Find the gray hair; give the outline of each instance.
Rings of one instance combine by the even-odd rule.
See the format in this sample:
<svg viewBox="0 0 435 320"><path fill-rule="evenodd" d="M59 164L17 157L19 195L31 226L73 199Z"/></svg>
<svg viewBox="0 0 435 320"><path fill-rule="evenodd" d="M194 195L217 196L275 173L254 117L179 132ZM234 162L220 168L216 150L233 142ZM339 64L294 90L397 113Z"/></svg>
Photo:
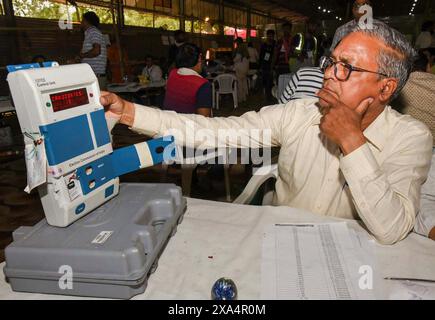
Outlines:
<svg viewBox="0 0 435 320"><path fill-rule="evenodd" d="M361 32L381 40L388 49L381 48L377 60L379 68L378 72L383 73L398 80L398 86L391 99L392 100L398 96L405 85L408 79L412 69L413 62L416 56L416 52L404 35L384 23L377 20L373 20L373 28L361 28L358 24L353 30L353 32Z"/></svg>

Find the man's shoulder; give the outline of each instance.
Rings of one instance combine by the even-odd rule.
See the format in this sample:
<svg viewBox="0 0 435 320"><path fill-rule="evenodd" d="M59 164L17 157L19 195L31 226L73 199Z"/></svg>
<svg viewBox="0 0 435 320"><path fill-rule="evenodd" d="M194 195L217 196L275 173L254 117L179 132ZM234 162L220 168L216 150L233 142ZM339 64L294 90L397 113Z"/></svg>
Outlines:
<svg viewBox="0 0 435 320"><path fill-rule="evenodd" d="M339 33L340 31L349 30L347 29L352 28L356 26L357 25L355 20L353 18L352 20L344 24L337 28L337 32Z"/></svg>
<svg viewBox="0 0 435 320"><path fill-rule="evenodd" d="M310 118L310 117L320 115L320 112L318 106L317 107L318 98L302 98L304 99L299 99L291 100L283 105L285 108L286 112L292 112L299 115Z"/></svg>
<svg viewBox="0 0 435 320"><path fill-rule="evenodd" d="M321 67L302 67L304 68L300 68L296 73L299 75L309 74L310 75L318 75L323 77L324 74L323 73L320 68Z"/></svg>
<svg viewBox="0 0 435 320"><path fill-rule="evenodd" d="M435 74L430 73L426 72L422 72L416 71L418 72L413 72L411 73L409 78L408 83L417 82L422 82L420 81L434 83L435 85Z"/></svg>
<svg viewBox="0 0 435 320"><path fill-rule="evenodd" d="M93 26L89 27L86 31L87 33L92 34L97 34L102 35L102 33L97 27Z"/></svg>
<svg viewBox="0 0 435 320"><path fill-rule="evenodd" d="M422 122L409 115L402 114L391 107L389 105L386 109L386 119L387 121L393 129L395 135L400 135L405 138L410 135L414 135L431 136L429 128Z"/></svg>

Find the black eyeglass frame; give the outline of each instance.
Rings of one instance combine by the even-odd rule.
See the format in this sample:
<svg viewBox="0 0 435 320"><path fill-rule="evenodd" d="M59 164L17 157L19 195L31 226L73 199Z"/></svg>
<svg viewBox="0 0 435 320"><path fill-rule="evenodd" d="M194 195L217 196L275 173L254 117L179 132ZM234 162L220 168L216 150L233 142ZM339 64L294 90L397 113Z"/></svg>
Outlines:
<svg viewBox="0 0 435 320"><path fill-rule="evenodd" d="M342 82L348 81L353 71L354 72L366 72L380 75L388 78L389 76L383 73L381 73L353 66L353 65L340 61L334 61L333 57L327 56L322 56L320 60L320 67L323 73L325 73L328 68L332 66L334 66L334 71L335 77L340 81L344 81ZM346 78L344 79L339 78L337 74L338 72L337 68L337 64L340 64L345 68L349 70L349 72ZM326 62L330 62L327 66L323 66Z"/></svg>

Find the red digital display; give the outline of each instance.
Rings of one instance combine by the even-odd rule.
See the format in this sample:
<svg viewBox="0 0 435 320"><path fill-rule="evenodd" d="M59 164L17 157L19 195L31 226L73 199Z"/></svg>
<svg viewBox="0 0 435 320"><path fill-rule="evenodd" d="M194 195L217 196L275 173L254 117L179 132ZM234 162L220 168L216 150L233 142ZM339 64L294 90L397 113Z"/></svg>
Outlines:
<svg viewBox="0 0 435 320"><path fill-rule="evenodd" d="M50 98L54 112L56 112L76 107L88 104L89 102L88 96L86 88L80 88L82 89L77 89L58 93L50 94Z"/></svg>

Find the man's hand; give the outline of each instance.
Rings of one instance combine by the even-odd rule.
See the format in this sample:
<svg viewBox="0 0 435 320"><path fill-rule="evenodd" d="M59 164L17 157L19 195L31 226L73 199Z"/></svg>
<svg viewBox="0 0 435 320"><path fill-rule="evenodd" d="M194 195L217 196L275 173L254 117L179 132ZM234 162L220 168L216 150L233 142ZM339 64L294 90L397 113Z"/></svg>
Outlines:
<svg viewBox="0 0 435 320"><path fill-rule="evenodd" d="M132 126L134 119L134 107L133 103L126 101L122 99L118 96L112 93L103 91L101 93L100 102L105 108L105 112L106 118L113 119L127 125Z"/></svg>
<svg viewBox="0 0 435 320"><path fill-rule="evenodd" d="M320 128L322 133L330 140L337 144L341 149L344 155L348 155L366 143L367 141L363 133L362 124L363 117L373 100L372 98L368 98L361 102L355 110L353 110L338 99L332 92L327 89L323 88L317 94L320 100L321 110L323 116L321 120Z"/></svg>
<svg viewBox="0 0 435 320"><path fill-rule="evenodd" d="M429 238L435 241L435 227L433 227L430 232L428 236Z"/></svg>

